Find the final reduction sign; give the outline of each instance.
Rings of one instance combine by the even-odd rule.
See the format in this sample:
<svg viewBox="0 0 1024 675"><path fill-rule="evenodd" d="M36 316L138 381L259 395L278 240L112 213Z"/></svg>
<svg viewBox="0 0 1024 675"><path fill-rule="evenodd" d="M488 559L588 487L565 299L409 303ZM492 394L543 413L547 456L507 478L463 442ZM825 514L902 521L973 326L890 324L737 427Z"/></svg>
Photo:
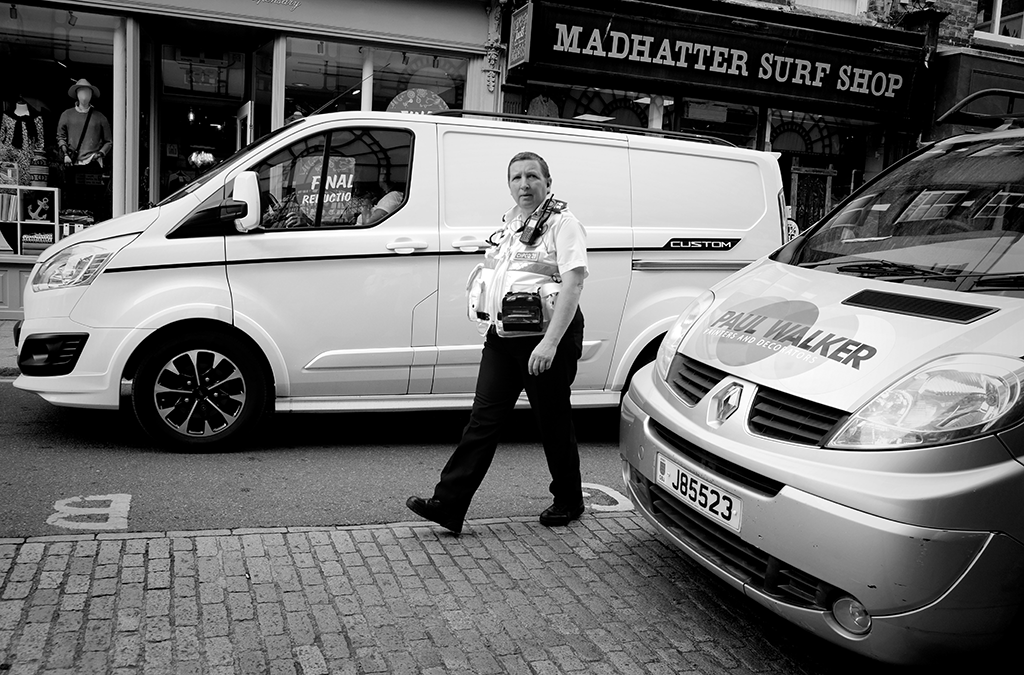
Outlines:
<svg viewBox="0 0 1024 675"><path fill-rule="evenodd" d="M355 159L346 157L329 157L326 176L323 171L323 157L301 157L295 164L295 176L294 183L301 212L311 220L315 220L322 176L324 177L323 208L322 220L326 222L338 222L350 204L353 197L353 186L355 174Z"/></svg>

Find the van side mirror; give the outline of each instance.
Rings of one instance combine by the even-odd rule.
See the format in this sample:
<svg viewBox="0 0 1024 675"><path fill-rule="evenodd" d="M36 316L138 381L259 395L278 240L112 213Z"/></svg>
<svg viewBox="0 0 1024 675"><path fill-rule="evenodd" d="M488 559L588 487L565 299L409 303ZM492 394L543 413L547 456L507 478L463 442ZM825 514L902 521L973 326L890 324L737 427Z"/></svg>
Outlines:
<svg viewBox="0 0 1024 675"><path fill-rule="evenodd" d="M236 220L247 216L249 209L247 203L231 199L224 199L193 212L175 228L167 234L167 239L178 239L204 237L221 236L234 233Z"/></svg>
<svg viewBox="0 0 1024 675"><path fill-rule="evenodd" d="M235 228L240 232L248 232L258 227L261 221L260 196L258 173L251 171L246 171L235 177L232 192L234 201L244 203L247 208L244 213L235 218Z"/></svg>

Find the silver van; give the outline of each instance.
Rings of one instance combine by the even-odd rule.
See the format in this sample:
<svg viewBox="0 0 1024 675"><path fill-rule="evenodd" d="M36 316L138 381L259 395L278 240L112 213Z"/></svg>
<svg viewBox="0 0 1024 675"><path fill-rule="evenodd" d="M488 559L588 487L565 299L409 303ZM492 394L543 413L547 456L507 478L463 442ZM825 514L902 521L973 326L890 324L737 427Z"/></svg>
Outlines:
<svg viewBox="0 0 1024 675"><path fill-rule="evenodd" d="M867 656L890 662L915 662L991 646L1008 632L1024 601L1024 271L1024 131L1011 124L1024 93L990 91L959 104L939 121L999 127L943 140L920 150L861 188L814 227L774 253L716 285L686 308L661 344L655 363L637 373L622 406L620 436L625 484L644 516L670 541L740 592L814 634ZM976 112L983 97L994 112Z"/></svg>

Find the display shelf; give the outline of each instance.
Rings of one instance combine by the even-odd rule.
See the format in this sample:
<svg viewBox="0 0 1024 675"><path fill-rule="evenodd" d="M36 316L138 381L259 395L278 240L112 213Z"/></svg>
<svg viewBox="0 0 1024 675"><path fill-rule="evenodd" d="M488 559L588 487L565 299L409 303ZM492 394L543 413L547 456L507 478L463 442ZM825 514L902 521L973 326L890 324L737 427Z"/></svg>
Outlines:
<svg viewBox="0 0 1024 675"><path fill-rule="evenodd" d="M18 256L35 259L41 252L67 234L79 230L81 226L64 226L59 221L61 190L57 188L36 186L2 185L0 189L0 250L0 256Z"/></svg>

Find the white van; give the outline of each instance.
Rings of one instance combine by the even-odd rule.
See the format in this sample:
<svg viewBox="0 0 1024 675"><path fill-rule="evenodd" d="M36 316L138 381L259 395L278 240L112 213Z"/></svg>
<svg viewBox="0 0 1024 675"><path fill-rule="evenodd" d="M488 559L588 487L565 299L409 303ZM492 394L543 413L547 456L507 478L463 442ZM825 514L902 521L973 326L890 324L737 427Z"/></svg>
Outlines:
<svg viewBox="0 0 1024 675"><path fill-rule="evenodd" d="M692 303L670 330L654 364L636 373L622 407L621 443L625 484L638 509L666 538L740 592L820 637L875 659L901 663L947 659L951 653L992 648L1004 634L1015 640L1024 603L1024 172L1024 128L1001 128L947 139L922 149L859 190L826 218L775 253L713 287ZM1007 111L987 118L959 107L943 118L971 124L1017 118L1024 93L987 92L987 111ZM975 663L1006 662L990 655Z"/></svg>
<svg viewBox="0 0 1024 675"><path fill-rule="evenodd" d="M506 174L509 158L524 149L541 154L551 166L554 192L586 226L591 270L581 302L586 322L585 344L572 397L578 406L618 406L624 384L648 360L681 307L723 277L783 244L785 221L780 175L775 156L694 137L688 140L583 128L508 122L489 117L339 113L301 119L258 141L153 208L108 221L59 242L41 256L26 287L17 386L62 407L118 408L122 381L131 381L131 402L143 427L158 440L182 445L215 446L251 428L262 412L470 408L483 340L466 310L466 281L510 204ZM383 219L372 207L386 189L393 209Z"/></svg>

